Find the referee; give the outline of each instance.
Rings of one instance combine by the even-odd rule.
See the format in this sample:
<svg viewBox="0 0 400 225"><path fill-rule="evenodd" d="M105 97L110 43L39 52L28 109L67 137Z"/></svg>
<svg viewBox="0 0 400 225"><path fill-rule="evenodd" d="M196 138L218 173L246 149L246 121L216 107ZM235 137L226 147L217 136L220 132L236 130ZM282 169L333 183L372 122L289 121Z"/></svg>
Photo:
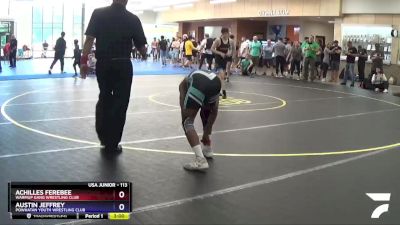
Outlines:
<svg viewBox="0 0 400 225"><path fill-rule="evenodd" d="M122 151L122 147L119 144L121 140L126 118L126 112L129 104L133 72L132 64L130 58L131 51L134 44L141 54L143 59L147 59L145 46L147 43L142 26L141 22L137 16L126 10L127 0L113 0L112 6L96 9L93 13L86 31L86 40L84 44L83 53L81 60L81 74L82 78L86 78L88 71L88 56L96 38L96 72L98 84L100 90L99 99L96 108L96 130L102 146L102 150L108 152Z"/></svg>

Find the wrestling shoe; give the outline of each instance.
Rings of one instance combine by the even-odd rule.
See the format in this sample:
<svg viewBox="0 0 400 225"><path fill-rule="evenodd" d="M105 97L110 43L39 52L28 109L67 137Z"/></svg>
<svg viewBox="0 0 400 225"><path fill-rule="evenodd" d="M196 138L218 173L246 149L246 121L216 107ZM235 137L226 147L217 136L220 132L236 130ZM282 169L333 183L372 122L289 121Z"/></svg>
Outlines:
<svg viewBox="0 0 400 225"><path fill-rule="evenodd" d="M214 157L214 153L210 146L203 145L202 151L205 158L208 159L212 159Z"/></svg>
<svg viewBox="0 0 400 225"><path fill-rule="evenodd" d="M196 159L194 161L184 165L183 167L185 170L192 171L206 171L209 167L208 163L206 159L207 158L197 157L196 155Z"/></svg>

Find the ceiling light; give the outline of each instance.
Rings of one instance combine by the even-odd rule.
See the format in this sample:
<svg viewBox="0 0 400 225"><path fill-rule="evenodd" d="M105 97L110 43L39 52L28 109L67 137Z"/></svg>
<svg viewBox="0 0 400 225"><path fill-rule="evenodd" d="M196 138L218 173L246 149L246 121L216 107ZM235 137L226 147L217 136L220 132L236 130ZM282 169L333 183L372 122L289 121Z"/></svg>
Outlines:
<svg viewBox="0 0 400 225"><path fill-rule="evenodd" d="M190 4L185 4L175 5L174 8L176 9L189 8L194 6L193 3L188 3Z"/></svg>
<svg viewBox="0 0 400 225"><path fill-rule="evenodd" d="M216 4L229 3L236 2L236 0L210 0L210 4Z"/></svg>
<svg viewBox="0 0 400 225"><path fill-rule="evenodd" d="M164 7L154 8L153 11L157 12L166 11L170 9L170 8L171 7L168 6Z"/></svg>

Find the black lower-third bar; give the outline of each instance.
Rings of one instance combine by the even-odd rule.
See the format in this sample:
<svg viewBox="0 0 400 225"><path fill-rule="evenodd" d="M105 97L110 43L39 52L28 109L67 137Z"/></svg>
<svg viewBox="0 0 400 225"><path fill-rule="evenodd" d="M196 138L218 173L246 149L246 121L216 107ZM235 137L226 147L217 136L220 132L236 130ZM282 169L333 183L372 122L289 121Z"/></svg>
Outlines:
<svg viewBox="0 0 400 225"><path fill-rule="evenodd" d="M109 214L107 213L91 213L61 214L41 214L21 213L12 213L11 216L12 219L27 219L25 220L34 219L84 219L109 219Z"/></svg>
<svg viewBox="0 0 400 225"><path fill-rule="evenodd" d="M40 219L44 219L42 220L51 219L79 219L79 215L77 214L40 214L22 213L12 213L11 216L12 219L23 219L28 220L33 219L31 220Z"/></svg>

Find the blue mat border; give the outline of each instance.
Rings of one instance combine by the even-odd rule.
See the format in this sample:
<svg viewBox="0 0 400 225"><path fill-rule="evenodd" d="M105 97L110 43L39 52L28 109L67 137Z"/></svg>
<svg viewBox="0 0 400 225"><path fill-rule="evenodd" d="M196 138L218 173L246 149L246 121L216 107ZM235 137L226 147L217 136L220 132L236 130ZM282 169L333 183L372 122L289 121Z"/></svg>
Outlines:
<svg viewBox="0 0 400 225"><path fill-rule="evenodd" d="M55 74L51 75L45 74L35 74L19 75L15 75L1 76L1 73L0 76L0 81L17 80L21 80L40 79L69 78L73 77L74 74L70 73L65 73L67 74ZM183 70L171 71L149 70L147 71L140 71L134 72L133 76L142 76L159 75L163 76L168 75L185 75L189 74L192 70Z"/></svg>

